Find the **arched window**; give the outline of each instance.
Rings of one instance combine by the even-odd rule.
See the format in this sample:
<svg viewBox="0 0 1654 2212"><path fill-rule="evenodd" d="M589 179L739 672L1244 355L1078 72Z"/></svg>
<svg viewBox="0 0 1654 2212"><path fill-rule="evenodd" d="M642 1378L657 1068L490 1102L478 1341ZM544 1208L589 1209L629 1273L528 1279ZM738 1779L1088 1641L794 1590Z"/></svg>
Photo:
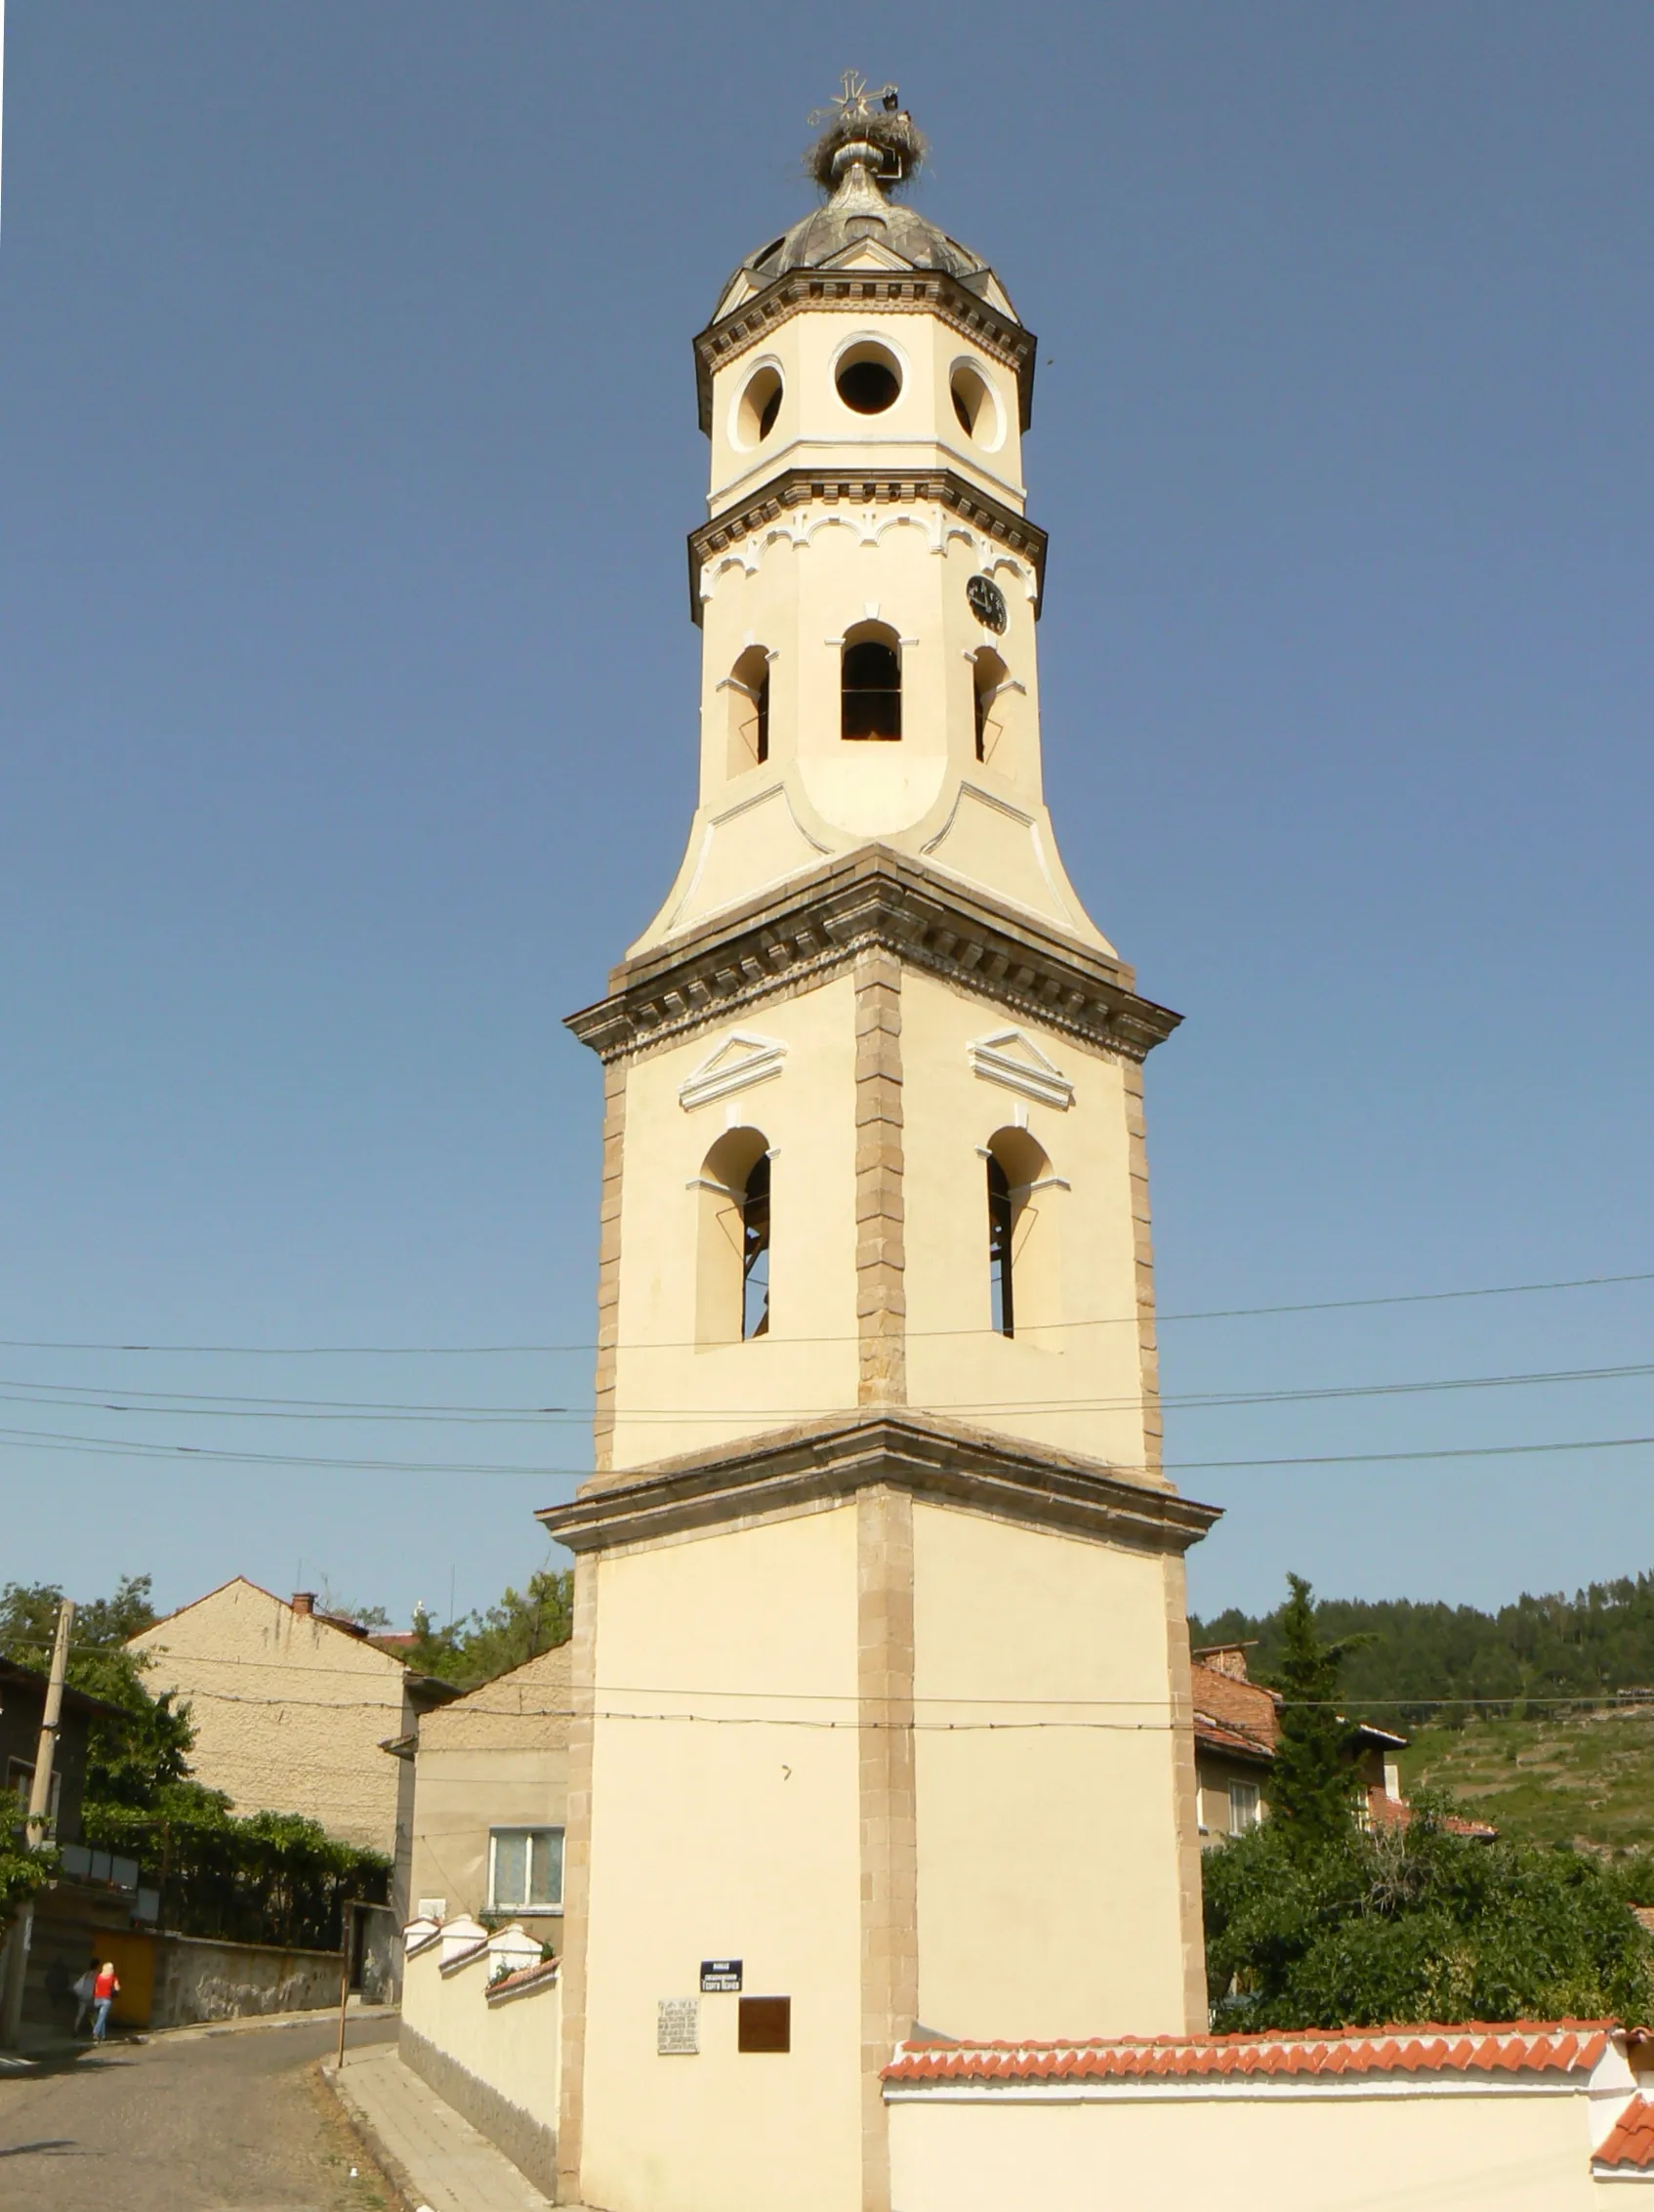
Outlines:
<svg viewBox="0 0 1654 2212"><path fill-rule="evenodd" d="M742 1340L748 1340L767 1334L769 1326L769 1266L771 1216L770 1203L771 1165L767 1151L753 1162L741 1198L743 1296L742 1301Z"/></svg>
<svg viewBox="0 0 1654 2212"><path fill-rule="evenodd" d="M901 670L898 638L883 625L868 623L848 634L842 654L842 737L856 740L899 740L902 732Z"/></svg>
<svg viewBox="0 0 1654 2212"><path fill-rule="evenodd" d="M696 1184L700 1210L696 1295L696 1341L703 1345L735 1343L766 1336L770 1325L771 1166L766 1137L756 1129L745 1127L724 1132L708 1151Z"/></svg>
<svg viewBox="0 0 1654 2212"><path fill-rule="evenodd" d="M769 748L770 672L768 651L761 645L743 650L724 685L729 702L729 739L727 772L732 775L767 761Z"/></svg>
<svg viewBox="0 0 1654 2212"><path fill-rule="evenodd" d="M983 647L974 654L972 666L974 724L974 756L978 762L986 762L1001 733L1001 727L991 714L994 703L1006 683L1008 672L1004 660L991 648Z"/></svg>
<svg viewBox="0 0 1654 2212"><path fill-rule="evenodd" d="M986 1166L988 1280L991 1327L1008 1338L1062 1319L1058 1233L1060 1196L1067 1186L1052 1172L1050 1160L1036 1140L1024 1129L1007 1128L996 1132L985 1150Z"/></svg>
<svg viewBox="0 0 1654 2212"><path fill-rule="evenodd" d="M1013 1205L1008 1174L997 1156L990 1152L987 1160L988 1236L992 1328L1008 1338L1014 1335L1014 1295L1013 1246Z"/></svg>

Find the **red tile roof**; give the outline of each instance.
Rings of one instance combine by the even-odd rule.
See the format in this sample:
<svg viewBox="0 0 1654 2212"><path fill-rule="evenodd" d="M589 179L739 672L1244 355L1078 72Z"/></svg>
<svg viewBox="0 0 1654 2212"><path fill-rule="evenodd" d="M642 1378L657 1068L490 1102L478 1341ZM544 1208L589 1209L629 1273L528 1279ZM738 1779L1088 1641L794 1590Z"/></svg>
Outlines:
<svg viewBox="0 0 1654 2212"><path fill-rule="evenodd" d="M491 2003L506 1996L522 1993L543 1983L555 1982L558 1975L558 1961L555 1958L536 1961L489 1982L484 1994Z"/></svg>
<svg viewBox="0 0 1654 2212"><path fill-rule="evenodd" d="M1222 1726L1197 1710L1194 1719L1194 1734L1197 1745L1212 1750L1263 1762L1272 1761L1273 1753L1267 1745L1237 1729Z"/></svg>
<svg viewBox="0 0 1654 2212"><path fill-rule="evenodd" d="M920 2083L1092 2080L1449 2072L1588 2072L1604 2054L1615 2021L1399 2025L1181 2038L1123 2037L1066 2043L903 2043L884 2072L885 2081Z"/></svg>
<svg viewBox="0 0 1654 2212"><path fill-rule="evenodd" d="M1593 2157L1594 2167L1626 2171L1654 2171L1654 2102L1643 2096L1633 2097Z"/></svg>
<svg viewBox="0 0 1654 2212"><path fill-rule="evenodd" d="M1279 1734L1278 1702L1275 1694L1263 1687L1234 1677L1196 1658L1191 1668L1191 1688L1197 1719L1237 1731L1271 1751Z"/></svg>

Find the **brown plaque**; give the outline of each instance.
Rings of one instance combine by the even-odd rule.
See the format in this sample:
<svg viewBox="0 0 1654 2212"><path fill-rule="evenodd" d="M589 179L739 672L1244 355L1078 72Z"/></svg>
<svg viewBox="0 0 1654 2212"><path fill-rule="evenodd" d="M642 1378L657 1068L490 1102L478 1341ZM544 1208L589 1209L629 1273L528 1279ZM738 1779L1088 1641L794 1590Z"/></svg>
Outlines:
<svg viewBox="0 0 1654 2212"><path fill-rule="evenodd" d="M743 1996L738 1999L738 2049L742 2052L790 2052L791 1998L787 1996Z"/></svg>

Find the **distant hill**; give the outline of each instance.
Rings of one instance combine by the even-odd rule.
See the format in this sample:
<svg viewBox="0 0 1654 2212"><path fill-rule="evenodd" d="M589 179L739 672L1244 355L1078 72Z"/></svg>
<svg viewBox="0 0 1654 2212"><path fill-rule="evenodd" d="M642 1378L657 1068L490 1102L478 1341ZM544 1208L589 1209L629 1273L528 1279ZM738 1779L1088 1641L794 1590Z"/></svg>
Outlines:
<svg viewBox="0 0 1654 2212"><path fill-rule="evenodd" d="M1537 1701L1557 1698L1600 1699L1622 1690L1654 1686L1654 1571L1561 1595L1522 1596L1491 1614L1471 1607L1409 1601L1321 1600L1315 1606L1318 1629L1330 1641L1355 1636L1369 1640L1346 1658L1344 1675L1350 1710L1382 1723L1387 1715L1413 1730L1432 1719L1466 1719L1468 1711L1454 1700L1504 1699L1516 1718L1550 1709ZM1269 1680L1280 1655L1279 1610L1261 1617L1230 1609L1211 1618L1189 1620L1193 1645L1256 1641L1248 1665L1255 1679Z"/></svg>
<svg viewBox="0 0 1654 2212"><path fill-rule="evenodd" d="M1611 1853L1654 1850L1654 1702L1618 1711L1531 1720L1476 1720L1462 1728L1427 1728L1415 1732L1402 1761L1403 1788L1410 1794L1424 1787L1445 1792L1512 1840L1540 1844L1568 1844Z"/></svg>

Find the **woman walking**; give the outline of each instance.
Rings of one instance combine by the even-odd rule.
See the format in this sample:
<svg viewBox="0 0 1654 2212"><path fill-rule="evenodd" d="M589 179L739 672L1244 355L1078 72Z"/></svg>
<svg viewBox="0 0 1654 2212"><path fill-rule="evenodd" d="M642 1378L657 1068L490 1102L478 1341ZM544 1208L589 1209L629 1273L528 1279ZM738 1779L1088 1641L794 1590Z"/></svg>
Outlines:
<svg viewBox="0 0 1654 2212"><path fill-rule="evenodd" d="M112 1961L104 1961L97 1974L93 1988L94 2008L93 2040L101 2042L106 2039L107 2022L114 1997L119 1993L121 1986Z"/></svg>

